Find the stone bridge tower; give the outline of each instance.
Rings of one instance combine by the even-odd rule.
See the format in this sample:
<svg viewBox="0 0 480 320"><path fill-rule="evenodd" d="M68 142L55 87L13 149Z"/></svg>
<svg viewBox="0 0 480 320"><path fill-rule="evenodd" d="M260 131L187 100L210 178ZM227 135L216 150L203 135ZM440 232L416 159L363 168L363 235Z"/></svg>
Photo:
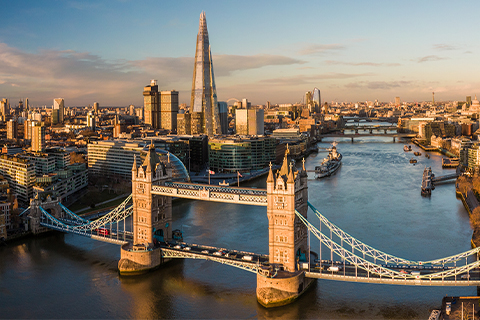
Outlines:
<svg viewBox="0 0 480 320"><path fill-rule="evenodd" d="M172 198L158 195L153 195L151 192L154 185L162 185L171 180L172 174L172 167L169 161L165 164L161 162L152 143L142 165L137 167L136 157L132 169L133 233L133 243L129 243L122 246L121 257L118 266L121 274L136 274L144 272L159 266L163 262L160 248L155 243L171 240L172 236Z"/></svg>
<svg viewBox="0 0 480 320"><path fill-rule="evenodd" d="M39 208L42 207L46 211L56 218L64 218L64 213L59 204L60 199L56 198L52 198L50 195L42 201L37 194L37 196L30 200L30 208L28 216L28 228L33 234L37 234L45 232L52 230L51 229L41 226L40 223L43 212Z"/></svg>
<svg viewBox="0 0 480 320"><path fill-rule="evenodd" d="M308 232L307 228L296 215L295 210L307 219L308 199L307 175L304 166L300 172L296 170L288 159L288 146L285 155L281 169L275 175L272 171L271 166L267 179L267 213L269 224L269 258L270 266L261 269L257 275L257 300L266 307L273 307L288 304L304 292L313 281L305 277L305 273L302 267L302 262L309 263Z"/></svg>
<svg viewBox="0 0 480 320"><path fill-rule="evenodd" d="M307 228L296 215L296 210L306 218L308 207L307 203L308 197L307 175L305 170L298 172L288 160L288 148L281 168L275 176L270 168L267 180L267 214L269 222L269 262L283 265L285 271L293 272L298 270L299 262L306 262L309 260L308 253L308 232Z"/></svg>

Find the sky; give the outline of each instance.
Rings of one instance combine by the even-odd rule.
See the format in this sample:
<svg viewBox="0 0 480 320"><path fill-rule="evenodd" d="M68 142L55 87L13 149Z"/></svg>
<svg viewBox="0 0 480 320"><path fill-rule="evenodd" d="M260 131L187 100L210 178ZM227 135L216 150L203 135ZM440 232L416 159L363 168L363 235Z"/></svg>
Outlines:
<svg viewBox="0 0 480 320"><path fill-rule="evenodd" d="M0 0L2 11L0 22L0 98L9 98L11 106L28 97L30 105L51 107L54 98L65 98L65 106L87 106L96 101L102 106L143 106L143 88L156 78L160 90L178 90L180 103L190 104L194 57L200 13L205 10L213 62L218 100L232 102L246 97L253 104L302 102L306 92L318 87L325 102L393 101L398 96L403 101L430 101L435 91L435 100L465 100L466 96L480 95L480 45L478 39L478 15L480 11L480 1L300 1L251 1L123 0L94 1L84 0L66 0L20 1Z"/></svg>

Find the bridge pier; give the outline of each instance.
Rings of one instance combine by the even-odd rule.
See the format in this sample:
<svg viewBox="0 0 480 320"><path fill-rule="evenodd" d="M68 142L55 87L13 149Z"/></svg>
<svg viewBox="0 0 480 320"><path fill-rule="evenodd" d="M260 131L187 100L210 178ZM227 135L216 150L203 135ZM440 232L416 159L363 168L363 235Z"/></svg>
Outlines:
<svg viewBox="0 0 480 320"><path fill-rule="evenodd" d="M118 267L120 275L135 275L142 274L148 272L157 268L167 260L162 257L162 252L160 248L151 248L140 246L135 246L130 243L126 243L121 248L121 258L118 263Z"/></svg>
<svg viewBox="0 0 480 320"><path fill-rule="evenodd" d="M314 279L308 278L305 277L305 272L301 271L293 272L279 271L274 277L257 273L257 287L256 291L257 297L257 301L263 306L267 308L283 306L289 304L298 298L315 282Z"/></svg>
<svg viewBox="0 0 480 320"><path fill-rule="evenodd" d="M395 143L396 142L395 135L393 138L393 142Z"/></svg>

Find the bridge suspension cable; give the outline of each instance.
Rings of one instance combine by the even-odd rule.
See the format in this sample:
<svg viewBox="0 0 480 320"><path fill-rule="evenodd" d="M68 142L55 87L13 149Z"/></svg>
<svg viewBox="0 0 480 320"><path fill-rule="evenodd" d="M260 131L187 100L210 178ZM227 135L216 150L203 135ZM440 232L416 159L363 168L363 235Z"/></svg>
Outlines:
<svg viewBox="0 0 480 320"><path fill-rule="evenodd" d="M92 221L86 220L74 214L74 213L67 209L66 212L70 218L68 219L58 219L47 212L41 207L40 208L43 214L41 225L50 227L54 227L63 231L77 232L85 232L94 230L104 226L107 224L120 221L132 214L133 210L132 205L128 205L133 195L129 195L122 203L113 210L99 219ZM66 207L61 205L62 209Z"/></svg>
<svg viewBox="0 0 480 320"><path fill-rule="evenodd" d="M341 229L330 221L324 216L309 202L307 202L308 206L313 210L321 222L344 242L352 248L352 251L357 250L368 256L372 257L374 261L378 260L383 261L387 264L391 262L404 265L423 265L427 264L436 265L442 265L461 260L470 256L477 255L480 251L480 247L475 248L458 254L433 260L421 261L417 261L400 258L390 254L385 253L370 246L358 240Z"/></svg>
<svg viewBox="0 0 480 320"><path fill-rule="evenodd" d="M409 280L436 280L443 279L448 277L461 275L467 273L471 270L480 266L480 261L476 260L472 263L468 263L468 259L465 257L465 265L460 266L448 267L438 272L432 272L427 274L415 275L408 273L403 273L391 268L399 268L406 267L401 264L388 267L388 265L382 265L375 262L371 262L362 257L357 256L354 252L350 252L334 241L323 234L295 209L296 216L307 226L308 230L328 248L347 263L357 267L366 271L370 274L374 274L383 277L392 279ZM457 260L451 260L450 263L452 262L456 263Z"/></svg>

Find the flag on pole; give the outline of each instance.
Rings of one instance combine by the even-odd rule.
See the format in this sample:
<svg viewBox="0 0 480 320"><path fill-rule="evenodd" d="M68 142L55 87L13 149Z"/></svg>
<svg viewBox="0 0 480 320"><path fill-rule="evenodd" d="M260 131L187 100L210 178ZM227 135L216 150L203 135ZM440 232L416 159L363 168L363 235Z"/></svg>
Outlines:
<svg viewBox="0 0 480 320"><path fill-rule="evenodd" d="M209 170L209 174L214 174L216 173L212 170Z"/></svg>
<svg viewBox="0 0 480 320"><path fill-rule="evenodd" d="M239 177L243 177L239 171L237 171L237 172L239 176Z"/></svg>

